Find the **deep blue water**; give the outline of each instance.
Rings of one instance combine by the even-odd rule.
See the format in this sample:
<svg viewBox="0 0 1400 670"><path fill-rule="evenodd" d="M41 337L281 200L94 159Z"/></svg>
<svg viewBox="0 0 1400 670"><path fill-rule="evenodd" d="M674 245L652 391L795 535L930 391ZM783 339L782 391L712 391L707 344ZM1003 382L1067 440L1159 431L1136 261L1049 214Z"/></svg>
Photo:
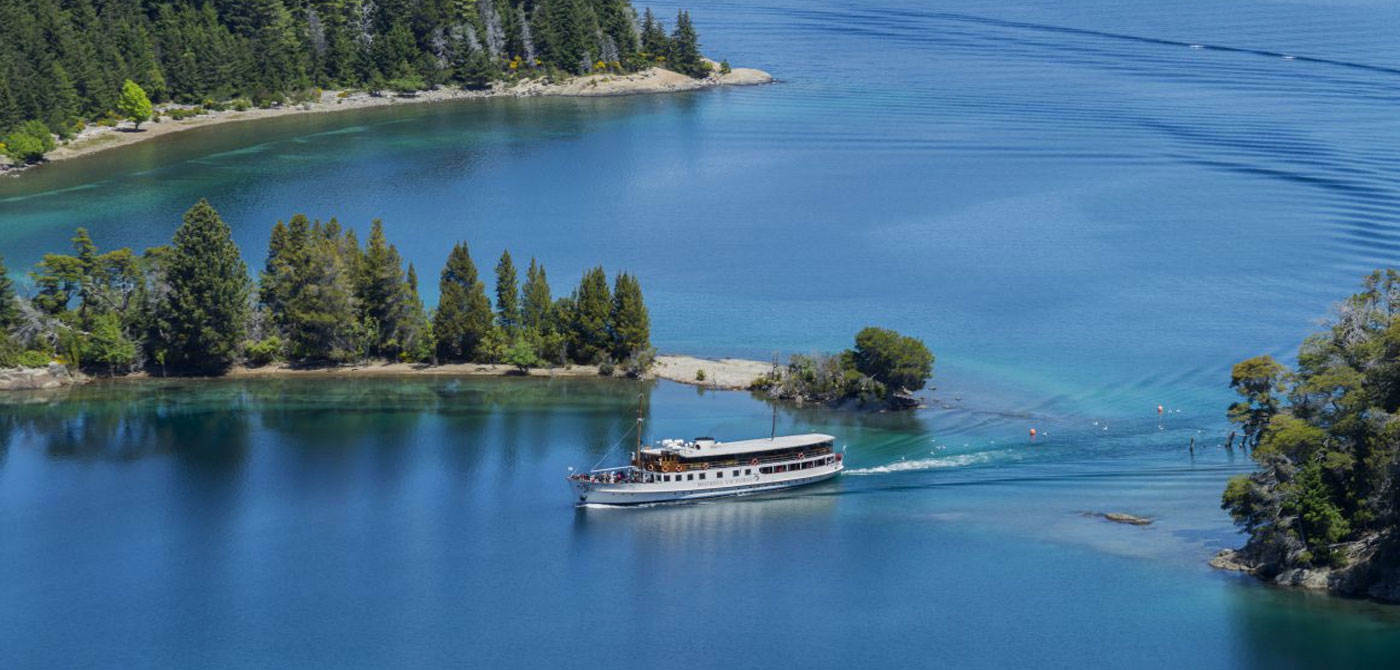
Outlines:
<svg viewBox="0 0 1400 670"><path fill-rule="evenodd" d="M0 252L17 272L85 225L103 247L164 243L191 202L207 196L226 217L255 268L273 222L300 211L362 228L378 216L430 289L451 242L463 238L487 267L502 248L544 261L559 292L595 262L640 274L663 352L756 356L841 348L866 323L920 335L937 353L935 408L902 418L807 412L783 417L792 429L827 429L848 445L854 475L800 497L639 511L571 510L559 478L565 467L589 465L619 436L633 396L626 384L479 382L433 391L437 383L368 381L91 388L51 405L7 405L0 478L0 657L31 665L472 665L891 666L1118 665L1231 667L1381 664L1400 655L1400 624L1390 609L1284 593L1207 569L1204 559L1239 540L1217 503L1226 476L1248 470L1247 458L1220 450L1229 365L1258 352L1288 358L1303 335L1372 268L1395 264L1400 226L1400 6L1376 2L791 2L690 4L709 54L774 72L775 86L642 98L468 102L287 118L194 131L0 180ZM662 385L653 391L655 435L764 433L768 409L747 397ZM1159 517L1147 530L1085 519L1080 511L1118 509Z"/></svg>

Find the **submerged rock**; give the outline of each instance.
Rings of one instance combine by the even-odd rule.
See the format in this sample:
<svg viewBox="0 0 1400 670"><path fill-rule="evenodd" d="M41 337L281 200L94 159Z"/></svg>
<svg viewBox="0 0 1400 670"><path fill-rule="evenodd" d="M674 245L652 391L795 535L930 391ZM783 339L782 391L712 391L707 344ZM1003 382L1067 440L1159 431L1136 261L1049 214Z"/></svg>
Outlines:
<svg viewBox="0 0 1400 670"><path fill-rule="evenodd" d="M66 366L56 363L51 363L45 368L12 368L0 369L0 391L52 390L76 384L81 381L68 370Z"/></svg>
<svg viewBox="0 0 1400 670"><path fill-rule="evenodd" d="M1125 513L1119 513L1085 512L1084 516L1097 517L1102 518L1117 523L1141 526L1149 525L1154 522L1152 519Z"/></svg>

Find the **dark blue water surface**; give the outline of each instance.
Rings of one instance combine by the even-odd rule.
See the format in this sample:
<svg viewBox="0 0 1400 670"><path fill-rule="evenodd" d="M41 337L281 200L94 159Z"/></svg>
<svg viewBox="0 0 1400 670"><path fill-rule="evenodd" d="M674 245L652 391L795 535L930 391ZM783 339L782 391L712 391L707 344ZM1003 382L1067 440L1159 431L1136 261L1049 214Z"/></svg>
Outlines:
<svg viewBox="0 0 1400 670"><path fill-rule="evenodd" d="M938 355L933 408L898 417L805 410L782 415L784 429L831 431L849 448L851 473L802 495L639 511L572 510L561 478L567 467L614 461L636 399L632 383L587 380L154 382L103 384L35 402L5 398L0 429L0 666L689 667L1241 666L1386 665L1400 657L1400 618L1393 609L1274 590L1204 565L1215 550L1241 542L1217 503L1223 481L1251 464L1221 448L1229 365L1258 352L1288 358L1305 332L1371 268L1395 264L1400 241L1400 5L1376 2L781 2L690 4L709 54L774 72L778 85L640 98L492 100L292 117L197 130L0 179L0 252L17 274L85 225L103 247L163 244L193 201L206 196L225 216L255 268L272 224L298 211L365 229L376 216L420 272L429 294L450 243L463 238L486 267L503 248L544 261L559 292L595 263L640 274L662 352L752 356L841 348L861 325L882 324L925 338ZM766 434L769 408L744 395L652 386L649 436ZM1120 527L1081 514L1125 510L1159 519L1148 528Z"/></svg>

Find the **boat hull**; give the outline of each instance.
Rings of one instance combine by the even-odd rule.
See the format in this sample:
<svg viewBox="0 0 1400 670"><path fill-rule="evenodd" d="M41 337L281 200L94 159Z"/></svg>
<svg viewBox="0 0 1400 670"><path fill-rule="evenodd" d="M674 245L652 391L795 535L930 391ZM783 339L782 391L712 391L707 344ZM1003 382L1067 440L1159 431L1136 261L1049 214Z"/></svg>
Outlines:
<svg viewBox="0 0 1400 670"><path fill-rule="evenodd" d="M624 506L680 502L750 495L815 484L833 478L841 472L843 464L838 461L832 465L776 475L755 475L721 482L715 481L705 487L687 487L650 483L618 483L612 484L581 481L571 481L576 505L593 505Z"/></svg>

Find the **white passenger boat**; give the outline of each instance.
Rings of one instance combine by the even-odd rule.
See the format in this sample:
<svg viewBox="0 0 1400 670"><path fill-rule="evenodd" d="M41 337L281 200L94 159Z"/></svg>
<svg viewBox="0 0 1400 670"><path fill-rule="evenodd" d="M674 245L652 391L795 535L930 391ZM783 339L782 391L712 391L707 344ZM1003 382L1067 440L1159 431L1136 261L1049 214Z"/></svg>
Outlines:
<svg viewBox="0 0 1400 670"><path fill-rule="evenodd" d="M811 484L833 478L843 469L843 454L835 451L833 436L813 433L729 442L720 442L707 436L689 440L664 440L650 447L643 447L639 441L629 466L574 473L568 476L577 504L628 505L683 501L750 494Z"/></svg>

